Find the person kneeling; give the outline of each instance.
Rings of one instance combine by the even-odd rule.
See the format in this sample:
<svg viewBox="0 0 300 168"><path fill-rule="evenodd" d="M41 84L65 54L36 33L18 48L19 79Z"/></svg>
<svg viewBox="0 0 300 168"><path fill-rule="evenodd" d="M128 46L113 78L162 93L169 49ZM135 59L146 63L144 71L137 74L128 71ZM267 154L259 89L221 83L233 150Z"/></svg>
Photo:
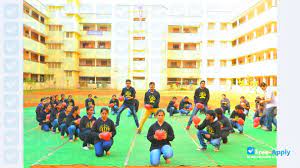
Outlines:
<svg viewBox="0 0 300 168"><path fill-rule="evenodd" d="M79 130L80 128L79 138L83 141L83 145L82 146L84 150L90 150L88 149L92 146L89 145L93 143L92 133L91 135L91 129L93 125L96 120L97 119L93 116L94 110L93 106L89 106L87 109L87 115L83 116L81 120L80 119Z"/></svg>
<svg viewBox="0 0 300 168"><path fill-rule="evenodd" d="M113 138L116 134L116 131L114 123L111 119L108 118L108 114L109 112L108 108L104 107L102 107L100 113L101 113L101 117L98 118L93 125L92 130L92 135L94 138L94 143L95 153L97 157L102 157L104 154L104 150L106 153L106 155L110 155L110 151L109 151L113 143Z"/></svg>
<svg viewBox="0 0 300 168"><path fill-rule="evenodd" d="M170 158L174 157L173 156L173 150L170 143L175 137L174 134L173 129L170 124L164 121L165 116L165 112L161 109L159 109L156 113L157 120L155 123L151 125L148 131L147 138L151 143L150 152L150 164L153 166L158 166L160 162L160 157L162 154L167 164L171 163L170 162Z"/></svg>
<svg viewBox="0 0 300 168"><path fill-rule="evenodd" d="M206 117L204 121L199 125L195 125L195 126L198 130L198 132L197 134L200 144L203 147L199 150L205 151L207 149L207 145L204 140L205 139L212 145L215 147L213 151L218 152L220 148L221 134L219 121L215 120L216 116L215 112L212 110L208 110L206 113ZM207 131L203 130L206 126L207 127Z"/></svg>

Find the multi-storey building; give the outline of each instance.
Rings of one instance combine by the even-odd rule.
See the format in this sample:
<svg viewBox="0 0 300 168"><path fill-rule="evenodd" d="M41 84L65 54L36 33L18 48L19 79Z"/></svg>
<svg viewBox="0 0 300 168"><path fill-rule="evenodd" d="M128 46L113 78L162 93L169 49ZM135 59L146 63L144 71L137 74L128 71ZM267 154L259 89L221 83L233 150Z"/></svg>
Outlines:
<svg viewBox="0 0 300 168"><path fill-rule="evenodd" d="M250 85L264 81L273 86L277 86L277 0L252 0L228 11L218 8L213 10L208 0L202 0L197 15L177 15L172 12L172 7L165 4L120 4L98 3L94 1L72 0L44 2L37 0L24 0L24 89L56 88L80 88L91 87L120 89L124 84L126 78L132 79L135 87L139 89L145 89L147 84L151 81L155 81L159 89L166 89L174 84L187 85L199 84L200 80L204 79L211 88L227 88L238 85Z"/></svg>

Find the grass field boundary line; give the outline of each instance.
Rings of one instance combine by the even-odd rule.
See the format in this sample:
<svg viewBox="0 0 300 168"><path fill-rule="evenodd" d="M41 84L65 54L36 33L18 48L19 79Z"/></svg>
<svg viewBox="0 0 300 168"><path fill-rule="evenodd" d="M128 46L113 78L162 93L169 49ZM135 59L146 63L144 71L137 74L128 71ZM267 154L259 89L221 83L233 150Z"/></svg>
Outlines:
<svg viewBox="0 0 300 168"><path fill-rule="evenodd" d="M53 151L52 151L46 155L42 157L34 163L30 166L36 165L45 160L51 156L57 151L63 147L63 146L69 142L68 140L64 142L64 143L53 149Z"/></svg>
<svg viewBox="0 0 300 168"><path fill-rule="evenodd" d="M38 128L39 128L39 126L35 126L37 127L34 127L24 132L24 134L26 134Z"/></svg>
<svg viewBox="0 0 300 168"><path fill-rule="evenodd" d="M185 128L181 121L175 118L174 119L174 120L180 123L183 127L184 132L188 135L188 137L192 138L191 139L198 148L200 148L200 146L190 134ZM218 164L208 153L204 152L203 152L205 156L207 156L210 162L211 162L215 165L213 166L218 166Z"/></svg>
<svg viewBox="0 0 300 168"><path fill-rule="evenodd" d="M126 157L124 163L125 168L128 164L132 150L133 150L137 136L136 132L132 141ZM139 120L141 119L141 116L142 118L145 112L145 109L144 109L140 111L143 111L140 113Z"/></svg>
<svg viewBox="0 0 300 168"><path fill-rule="evenodd" d="M253 137L249 135L244 133L245 136L250 139L256 141L256 142L266 146L272 149L274 149L276 148L268 144Z"/></svg>

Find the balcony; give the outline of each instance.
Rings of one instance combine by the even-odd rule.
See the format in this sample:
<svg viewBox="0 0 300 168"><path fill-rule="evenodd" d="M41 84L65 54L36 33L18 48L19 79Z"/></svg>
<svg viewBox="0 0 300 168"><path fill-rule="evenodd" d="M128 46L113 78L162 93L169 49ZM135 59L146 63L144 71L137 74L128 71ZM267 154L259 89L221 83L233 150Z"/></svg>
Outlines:
<svg viewBox="0 0 300 168"><path fill-rule="evenodd" d="M87 49L81 48L80 50L79 48L80 58L94 58L105 59L109 59L111 58L110 51L111 53L111 49Z"/></svg>
<svg viewBox="0 0 300 168"><path fill-rule="evenodd" d="M64 42L64 51L67 52L78 52L79 46L79 41L75 39L69 38L71 39L67 39L63 40Z"/></svg>
<svg viewBox="0 0 300 168"><path fill-rule="evenodd" d="M80 31L79 33L81 37L80 38L81 41L111 41L111 39L112 33L109 31Z"/></svg>
<svg viewBox="0 0 300 168"><path fill-rule="evenodd" d="M278 34L276 33L269 33L271 34L264 35L258 38L233 47L232 52L234 56L239 56L246 55L260 51L270 48L277 48L278 46Z"/></svg>
<svg viewBox="0 0 300 168"><path fill-rule="evenodd" d="M179 60L200 60L200 51L198 50L168 50L168 59Z"/></svg>
<svg viewBox="0 0 300 168"><path fill-rule="evenodd" d="M272 7L270 10L266 11L263 13L255 17L241 25L240 25L236 28L231 31L233 32L232 35L233 35L231 39L234 39L251 31L256 28L261 26L269 22L273 21L277 22L278 21L277 14L277 10L279 10L275 7Z"/></svg>
<svg viewBox="0 0 300 168"><path fill-rule="evenodd" d="M201 41L201 35L198 33L168 33L168 42L189 42L196 43L200 41Z"/></svg>
<svg viewBox="0 0 300 168"><path fill-rule="evenodd" d="M24 73L42 74L47 74L48 72L48 68L46 64L41 63L32 61L24 60Z"/></svg>
<svg viewBox="0 0 300 168"><path fill-rule="evenodd" d="M62 42L64 38L64 33L61 31L49 31L48 34L46 42L49 43L62 43Z"/></svg>
<svg viewBox="0 0 300 168"><path fill-rule="evenodd" d="M47 50L46 45L42 44L43 43L38 42L26 37L23 37L23 43L24 49L36 52L36 53L45 54L43 55L47 54Z"/></svg>
<svg viewBox="0 0 300 168"><path fill-rule="evenodd" d="M93 76L110 77L111 75L111 67L102 67L86 66L79 66L79 76Z"/></svg>
<svg viewBox="0 0 300 168"><path fill-rule="evenodd" d="M200 68L167 68L167 74L168 78L200 78Z"/></svg>
<svg viewBox="0 0 300 168"><path fill-rule="evenodd" d="M25 25L39 32L40 33L45 35L46 33L46 26L40 22L36 20L30 16L26 14L23 14L24 18L23 16L23 21L24 25Z"/></svg>

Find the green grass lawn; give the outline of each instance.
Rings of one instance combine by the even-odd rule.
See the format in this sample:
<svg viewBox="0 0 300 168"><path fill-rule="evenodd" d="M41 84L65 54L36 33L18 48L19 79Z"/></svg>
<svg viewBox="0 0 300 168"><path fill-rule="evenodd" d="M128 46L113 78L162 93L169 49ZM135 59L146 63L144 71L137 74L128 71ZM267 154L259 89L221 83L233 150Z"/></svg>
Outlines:
<svg viewBox="0 0 300 168"><path fill-rule="evenodd" d="M26 168L34 164L39 165L69 165L78 164L104 166L116 166L120 167L127 166L145 166L149 165L149 151L150 143L146 137L147 131L150 125L156 121L154 118L148 119L144 126L142 133L138 135L135 134L136 129L133 118L126 116L126 110L122 113L120 125L117 129L117 134L114 139L114 143L111 149L111 155L99 158L95 156L94 150L86 151L81 148L82 144L80 140L73 143L68 142L67 138L60 140L60 134L55 134L43 132L38 128L35 119L35 107L24 109L24 164ZM199 141L196 137L196 129L191 127L189 131L184 130L188 119L188 116L180 116L178 115L171 118L167 115L165 120L172 125L175 134L175 138L172 144L174 152L174 156L170 165L165 165L162 158L161 163L165 166L216 166L220 165L237 166L276 166L276 158L268 159L253 159L247 158L246 150L248 146L252 146L260 150L271 150L276 147L276 131L268 132L252 127L252 117L246 118L244 136L237 133L229 135L229 143L224 145L222 144L219 152L213 152L213 149L209 144L207 152L201 152L196 150L199 145ZM96 117L99 117L100 106L96 106ZM140 109L138 113L140 119L144 109ZM85 109L81 109L81 116L85 113ZM115 121L116 115L109 117ZM205 115L197 114L203 119Z"/></svg>

